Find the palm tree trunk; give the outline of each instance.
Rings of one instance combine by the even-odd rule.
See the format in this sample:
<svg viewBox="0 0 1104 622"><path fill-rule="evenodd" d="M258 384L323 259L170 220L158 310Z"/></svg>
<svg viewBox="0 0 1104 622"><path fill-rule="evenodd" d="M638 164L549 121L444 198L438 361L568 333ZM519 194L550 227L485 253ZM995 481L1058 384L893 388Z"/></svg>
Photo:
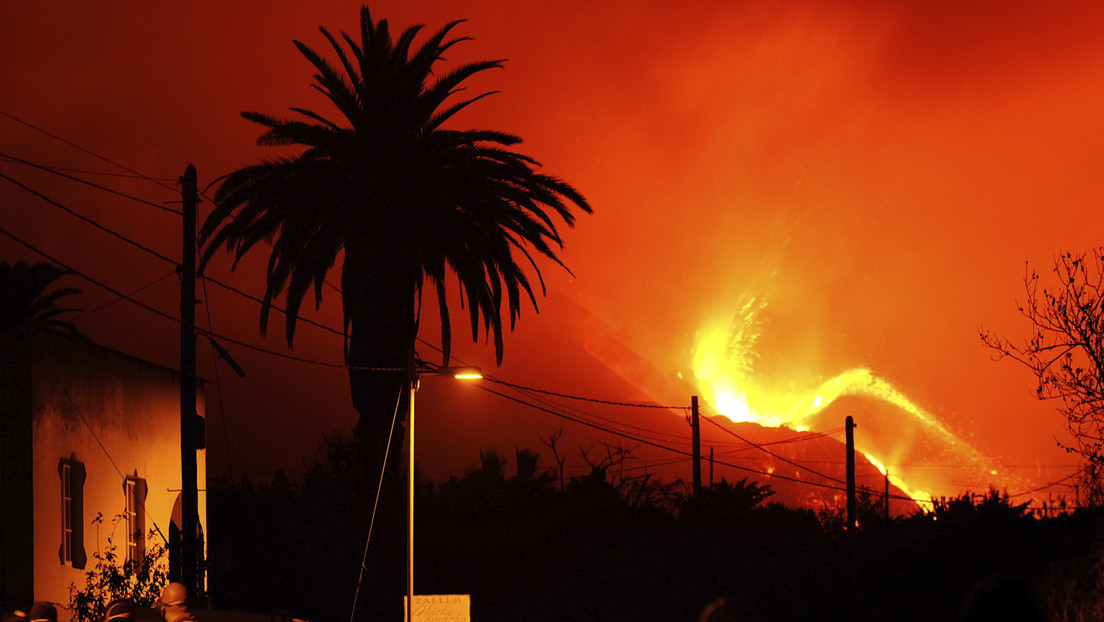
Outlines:
<svg viewBox="0 0 1104 622"><path fill-rule="evenodd" d="M356 437L371 476L366 484L368 496L374 495L379 485L380 499L369 543L364 585L367 595L364 608L358 607L368 620L402 620L402 597L405 593L405 555L406 495L402 456L414 358L414 342L416 337L415 298L416 275L410 276L409 260L393 254L389 255L361 245L347 244L342 278L343 298L347 327L346 360L353 404L359 415Z"/></svg>

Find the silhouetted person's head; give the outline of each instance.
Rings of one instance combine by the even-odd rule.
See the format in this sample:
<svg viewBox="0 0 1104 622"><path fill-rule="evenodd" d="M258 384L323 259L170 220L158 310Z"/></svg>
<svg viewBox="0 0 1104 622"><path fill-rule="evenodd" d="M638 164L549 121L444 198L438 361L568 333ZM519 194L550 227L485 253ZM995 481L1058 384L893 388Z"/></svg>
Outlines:
<svg viewBox="0 0 1104 622"><path fill-rule="evenodd" d="M36 602L32 607L28 615L28 622L56 622L58 621L56 608L51 604L46 602Z"/></svg>
<svg viewBox="0 0 1104 622"><path fill-rule="evenodd" d="M121 598L112 601L108 604L105 613L104 622L132 622L134 613L134 605L129 599Z"/></svg>
<svg viewBox="0 0 1104 622"><path fill-rule="evenodd" d="M722 597L708 604L703 610L698 622L758 622L760 618L757 611L748 598L741 597Z"/></svg>
<svg viewBox="0 0 1104 622"><path fill-rule="evenodd" d="M980 583L972 589L965 602L964 619L968 622L980 622L994 620L1005 622L1044 622L1045 619L1033 601L1029 586L1018 580L1009 578L996 578Z"/></svg>
<svg viewBox="0 0 1104 622"><path fill-rule="evenodd" d="M157 608L163 619L167 622L176 622L191 616L187 606L187 588L182 584L177 582L173 582L166 585L161 596L157 602Z"/></svg>

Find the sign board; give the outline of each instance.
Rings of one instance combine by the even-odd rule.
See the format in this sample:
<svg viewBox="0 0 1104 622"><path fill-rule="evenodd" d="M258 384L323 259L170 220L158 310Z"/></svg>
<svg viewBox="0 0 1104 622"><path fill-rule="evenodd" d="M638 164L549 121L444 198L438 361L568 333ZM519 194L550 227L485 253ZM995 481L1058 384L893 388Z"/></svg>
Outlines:
<svg viewBox="0 0 1104 622"><path fill-rule="evenodd" d="M414 622L471 622L470 609L470 595L466 594L459 595L414 595L412 616ZM406 599L404 595L404 621L406 616Z"/></svg>

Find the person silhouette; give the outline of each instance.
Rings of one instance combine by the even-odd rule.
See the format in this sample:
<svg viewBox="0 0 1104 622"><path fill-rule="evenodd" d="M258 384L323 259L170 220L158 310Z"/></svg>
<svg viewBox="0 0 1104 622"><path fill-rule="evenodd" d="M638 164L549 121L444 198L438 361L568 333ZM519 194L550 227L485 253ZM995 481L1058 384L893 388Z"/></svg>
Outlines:
<svg viewBox="0 0 1104 622"><path fill-rule="evenodd" d="M1044 617L1032 599L1030 587L1019 580L1007 577L1000 577L984 581L975 586L968 595L965 603L963 619L969 622L980 622L999 619L1003 622L1045 622Z"/></svg>
<svg viewBox="0 0 1104 622"><path fill-rule="evenodd" d="M757 622L761 619L752 603L747 598L737 598L721 597L711 602L703 609L698 622Z"/></svg>
<svg viewBox="0 0 1104 622"><path fill-rule="evenodd" d="M126 598L120 598L112 601L107 605L105 612L104 622L133 622L134 614L134 607L133 602Z"/></svg>
<svg viewBox="0 0 1104 622"><path fill-rule="evenodd" d="M195 617L188 608L187 601L188 597L187 588L182 584L175 581L166 585L156 604L156 608L165 622L180 622L195 621Z"/></svg>
<svg viewBox="0 0 1104 622"><path fill-rule="evenodd" d="M27 617L29 622L56 622L58 621L56 608L51 603L45 602L36 602L31 608Z"/></svg>

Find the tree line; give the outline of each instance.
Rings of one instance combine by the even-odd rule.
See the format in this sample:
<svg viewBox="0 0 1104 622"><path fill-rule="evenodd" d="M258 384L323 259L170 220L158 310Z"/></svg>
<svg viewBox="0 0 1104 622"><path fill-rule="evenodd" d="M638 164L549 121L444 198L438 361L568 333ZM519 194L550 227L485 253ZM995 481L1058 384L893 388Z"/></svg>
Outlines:
<svg viewBox="0 0 1104 622"><path fill-rule="evenodd" d="M418 594L471 594L473 620L694 620L702 606L719 596L740 597L764 620L879 619L904 606L915 620L954 620L988 583L1021 586L1014 596L1053 619L1078 620L1070 613L1104 604L1094 539L1102 512L1088 508L1042 519L996 490L935 501L929 510L888 518L877 493L860 494L858 531L847 532L843 507L795 508L771 501L771 485L746 479L707 486L696 496L686 481L664 482L646 475L618 478L615 451L589 452L590 473L563 479L557 463L545 468L539 453L518 449L512 459L496 451L480 451L478 467L440 482L417 479L415 561ZM374 619L356 601L370 572L361 573L372 510L373 470L364 465L354 437L330 436L300 482L293 482L280 472L270 482L223 482L209 491L210 587L213 607L281 612L314 621Z"/></svg>

